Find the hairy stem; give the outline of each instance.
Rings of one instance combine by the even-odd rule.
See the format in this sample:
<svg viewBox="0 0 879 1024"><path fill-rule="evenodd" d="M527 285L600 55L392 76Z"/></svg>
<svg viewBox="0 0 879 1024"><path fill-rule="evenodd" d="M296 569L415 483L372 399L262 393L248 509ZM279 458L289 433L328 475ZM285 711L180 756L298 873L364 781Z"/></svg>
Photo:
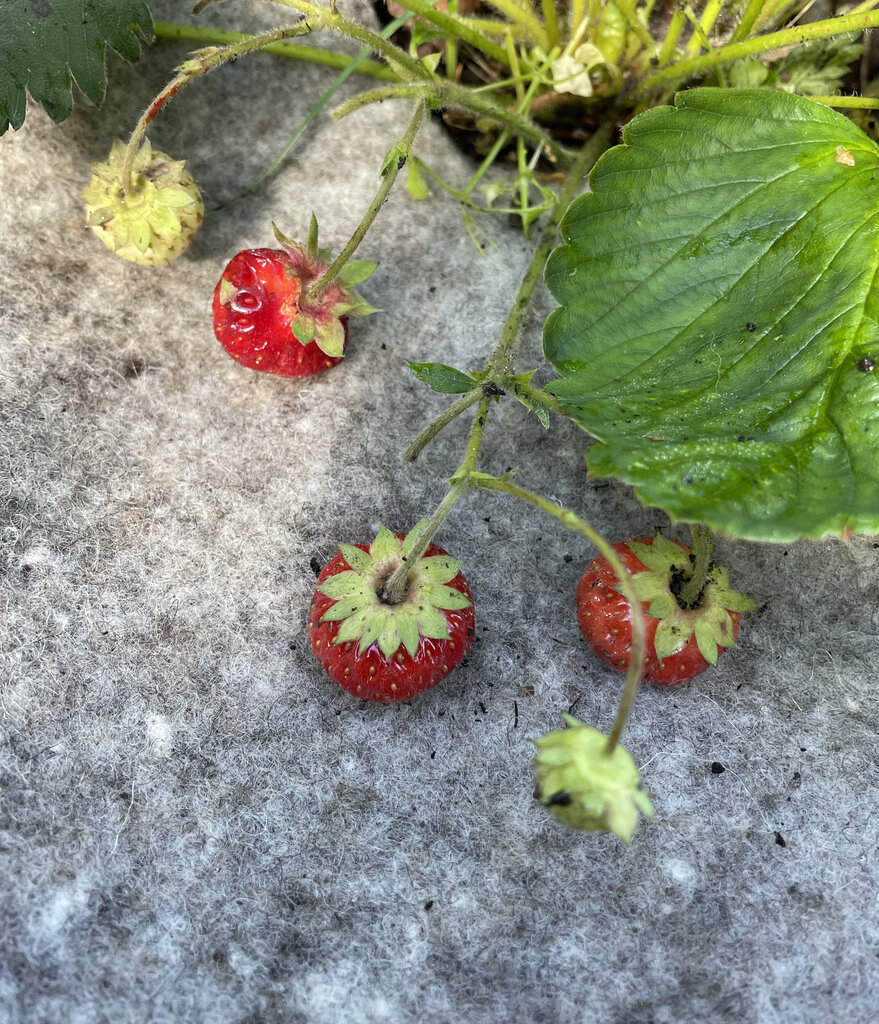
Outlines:
<svg viewBox="0 0 879 1024"><path fill-rule="evenodd" d="M451 486L446 496L425 525L417 534L408 536L401 551L401 563L389 578L385 586L383 595L389 603L398 603L406 595L410 568L426 551L433 537L450 512L470 486L470 480L475 468L481 446L490 403L490 398L482 397L477 414L472 425L466 453L460 467L452 478Z"/></svg>
<svg viewBox="0 0 879 1024"><path fill-rule="evenodd" d="M398 149L401 154L398 160L391 159L385 167L381 184L372 202L348 242L336 258L308 290L308 295L303 299L307 303L312 298L318 296L323 288L336 277L343 266L354 253L384 204L393 186L399 172L409 159L412 145L426 113L426 105L423 101L418 103L408 126L402 137L389 152L389 157Z"/></svg>
<svg viewBox="0 0 879 1024"><path fill-rule="evenodd" d="M705 586L713 552L713 534L709 527L695 523L690 525L693 542L691 550L695 560L692 565L692 569L677 596L679 603L684 607L693 607L698 601Z"/></svg>
<svg viewBox="0 0 879 1024"><path fill-rule="evenodd" d="M436 77L424 64L378 34L353 21L340 15L331 7L326 8L306 0L273 0L278 3L298 10L309 18L320 19L321 27L329 28L370 47L385 59L394 70L399 69L415 80L426 80L433 81Z"/></svg>
<svg viewBox="0 0 879 1024"><path fill-rule="evenodd" d="M154 28L156 37L174 40L182 40L211 45L237 44L254 38L254 36L234 31L169 22L155 21ZM338 69L346 69L352 59L346 54L308 45L302 45L285 41L279 41L259 47L264 52L292 59L300 60ZM360 60L356 69L358 74L386 81L398 81L399 77L387 65L371 60Z"/></svg>
<svg viewBox="0 0 879 1024"><path fill-rule="evenodd" d="M128 143L122 170L122 180L125 191L131 191L133 187L132 175L134 159L149 125L167 101L177 94L182 87L195 78L205 74L228 62L248 53L264 49L268 45L290 37L304 35L319 27L303 20L295 25L254 36L244 37L238 42L206 52L198 53L185 62L179 72L160 92L141 116L134 129Z"/></svg>
<svg viewBox="0 0 879 1024"><path fill-rule="evenodd" d="M650 92L662 88L671 87L677 82L735 60L810 41L868 29L879 26L879 12L871 11L858 14L850 14L782 30L720 47L708 53L684 60L658 71L644 79L638 88L639 93Z"/></svg>
<svg viewBox="0 0 879 1024"><path fill-rule="evenodd" d="M512 358L522 321L537 285L541 278L549 252L557 243L558 226L587 172L610 144L611 126L603 125L580 151L566 177L565 183L551 217L547 223L504 325L499 342L490 359L487 367L489 378L499 384L512 370Z"/></svg>
<svg viewBox="0 0 879 1024"><path fill-rule="evenodd" d="M567 528L582 535L591 542L608 561L632 610L631 620L632 632L632 653L623 694L606 745L607 755L611 754L619 741L634 700L643 670L646 654L646 627L644 615L630 575L611 545L603 536L571 510L556 505L536 493L520 487L507 480L479 473L471 476L471 485L478 488L501 491L525 501L554 517Z"/></svg>
<svg viewBox="0 0 879 1024"><path fill-rule="evenodd" d="M404 451L403 456L405 461L414 462L427 444L455 419L483 397L483 389L479 387L464 395L433 421L416 437Z"/></svg>

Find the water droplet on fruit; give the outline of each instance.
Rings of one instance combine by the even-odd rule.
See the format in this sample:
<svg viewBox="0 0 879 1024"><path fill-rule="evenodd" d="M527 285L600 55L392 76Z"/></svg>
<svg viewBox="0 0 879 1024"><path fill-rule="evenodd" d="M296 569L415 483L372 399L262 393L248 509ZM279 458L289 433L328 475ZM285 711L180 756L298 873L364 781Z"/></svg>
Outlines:
<svg viewBox="0 0 879 1024"><path fill-rule="evenodd" d="M263 301L263 295L261 291L242 288L236 292L229 304L231 309L241 313L253 312L261 308Z"/></svg>

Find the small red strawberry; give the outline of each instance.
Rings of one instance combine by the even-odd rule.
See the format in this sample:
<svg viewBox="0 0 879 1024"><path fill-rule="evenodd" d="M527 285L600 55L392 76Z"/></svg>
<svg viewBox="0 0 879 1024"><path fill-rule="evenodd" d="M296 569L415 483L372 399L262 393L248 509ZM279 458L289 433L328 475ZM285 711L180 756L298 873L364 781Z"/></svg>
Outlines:
<svg viewBox="0 0 879 1024"><path fill-rule="evenodd" d="M683 607L676 595L692 570L690 551L684 545L658 535L614 544L613 549L630 572L646 618L647 655L643 677L645 681L660 685L677 685L688 680L716 663L721 650L732 646L738 632L741 613L757 607L751 599L730 588L728 569L712 564L701 593L691 607ZM629 667L632 650L631 607L619 588L619 581L604 556L598 556L590 563L577 588L577 617L580 628L593 650L609 665L624 671Z"/></svg>
<svg viewBox="0 0 879 1024"><path fill-rule="evenodd" d="M338 277L322 288L317 296L310 296L309 287L327 270L326 253L316 248L316 226L313 222L308 248L304 249L274 229L283 249L261 248L241 251L228 263L213 293L213 323L215 335L230 356L245 367L288 378L311 376L338 364L344 356L348 336L347 315L363 315L374 311L348 286L366 279L378 265L371 261L353 261L344 265Z"/></svg>
<svg viewBox="0 0 879 1024"><path fill-rule="evenodd" d="M408 700L436 685L459 664L471 645L475 622L471 591L460 569L461 564L433 543L410 569L408 589L402 601L390 605L382 595L384 585L400 563L401 548L406 537L381 527L372 544L341 545L338 553L321 570L309 613L308 625L311 648L331 679L354 695L365 700L387 702Z"/></svg>

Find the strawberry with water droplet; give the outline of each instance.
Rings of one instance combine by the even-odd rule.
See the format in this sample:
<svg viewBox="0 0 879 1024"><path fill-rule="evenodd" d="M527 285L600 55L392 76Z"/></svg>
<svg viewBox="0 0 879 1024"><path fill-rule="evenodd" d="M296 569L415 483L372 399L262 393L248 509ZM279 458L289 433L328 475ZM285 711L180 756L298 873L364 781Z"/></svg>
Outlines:
<svg viewBox="0 0 879 1024"><path fill-rule="evenodd" d="M350 288L366 279L378 265L372 261L350 261L341 268L338 277L314 288L327 269L329 252L318 250L316 223L313 218L308 247L301 246L274 230L282 249L259 248L240 251L227 265L213 293L213 324L216 337L230 356L245 367L283 377L296 378L314 375L340 363L344 356L348 337L348 316L365 315L375 310Z"/></svg>

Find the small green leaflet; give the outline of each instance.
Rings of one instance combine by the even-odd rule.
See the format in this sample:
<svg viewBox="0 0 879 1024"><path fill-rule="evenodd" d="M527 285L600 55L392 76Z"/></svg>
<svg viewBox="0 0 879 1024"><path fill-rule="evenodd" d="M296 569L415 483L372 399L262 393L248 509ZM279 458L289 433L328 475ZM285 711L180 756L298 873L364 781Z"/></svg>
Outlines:
<svg viewBox="0 0 879 1024"><path fill-rule="evenodd" d="M149 43L153 40L153 25L149 10L143 0L1 0L0 5L0 136L10 127L17 130L24 123L27 93L42 105L53 121L60 122L68 116L72 108L71 78L92 102L100 105L106 90L105 55L107 44L130 64L140 57L142 42Z"/></svg>
<svg viewBox="0 0 879 1024"><path fill-rule="evenodd" d="M436 392L448 394L462 394L472 391L477 385L477 381L466 374L448 365L436 363L407 362L406 366L414 376Z"/></svg>
<svg viewBox="0 0 879 1024"><path fill-rule="evenodd" d="M586 456L591 473L631 482L642 502L661 507L677 520L700 521L739 537L776 542L879 530L879 148L846 118L810 100L771 90L698 89L679 94L675 107L658 107L631 121L620 145L602 157L591 175L592 192L574 201L561 224L565 242L548 260L546 282L561 306L548 317L544 332L544 352L561 376L548 386L580 426L599 441Z"/></svg>

